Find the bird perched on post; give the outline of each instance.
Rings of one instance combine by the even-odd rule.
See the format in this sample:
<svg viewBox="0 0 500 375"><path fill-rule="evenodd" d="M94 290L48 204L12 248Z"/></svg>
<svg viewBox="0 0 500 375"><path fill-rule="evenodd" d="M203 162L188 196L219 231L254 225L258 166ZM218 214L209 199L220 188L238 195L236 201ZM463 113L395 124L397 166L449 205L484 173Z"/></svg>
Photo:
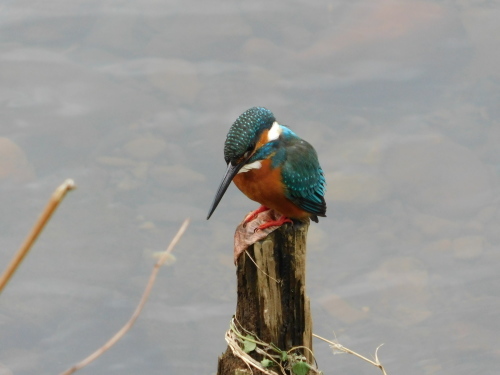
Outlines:
<svg viewBox="0 0 500 375"><path fill-rule="evenodd" d="M227 164L227 169L211 206L207 219L211 216L232 180L246 196L263 205L247 217L246 222L250 221L260 212L272 209L281 214L281 218L261 224L258 229L281 225L288 222L293 223L291 219L303 220L309 218L318 223L318 216L326 217L326 204L324 198L326 183L315 149L286 126L279 124L270 110L262 107L253 107L238 117L229 130L224 147L224 157Z"/></svg>

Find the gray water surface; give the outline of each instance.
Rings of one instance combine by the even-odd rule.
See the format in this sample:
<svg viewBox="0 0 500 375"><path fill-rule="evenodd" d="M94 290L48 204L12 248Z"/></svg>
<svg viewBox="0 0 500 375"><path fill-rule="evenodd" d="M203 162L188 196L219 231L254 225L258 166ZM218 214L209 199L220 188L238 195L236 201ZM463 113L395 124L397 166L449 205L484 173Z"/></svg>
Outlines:
<svg viewBox="0 0 500 375"><path fill-rule="evenodd" d="M500 286L500 3L492 1L431 1L391 0L254 2L226 1L4 1L0 7L0 264L3 269L25 237L53 190L68 177L75 179L78 189L70 193L0 298L0 374L58 374L98 348L126 322L138 302L153 265L155 252L164 250L184 218L191 217L193 223L175 251L175 264L162 269L149 301L137 323L121 342L80 373L85 374L215 374L218 356L227 348L223 337L235 308L235 269L232 263L233 228L257 205L231 186L209 222L205 217L225 168L222 154L226 131L239 114L253 106L264 106L316 148L327 179L328 217L310 227L308 249L308 293L311 299L315 332L370 357L382 342L378 355L389 374L497 374L499 366ZM315 340L317 362L325 374L377 374L379 370L349 355L333 355L327 345Z"/></svg>

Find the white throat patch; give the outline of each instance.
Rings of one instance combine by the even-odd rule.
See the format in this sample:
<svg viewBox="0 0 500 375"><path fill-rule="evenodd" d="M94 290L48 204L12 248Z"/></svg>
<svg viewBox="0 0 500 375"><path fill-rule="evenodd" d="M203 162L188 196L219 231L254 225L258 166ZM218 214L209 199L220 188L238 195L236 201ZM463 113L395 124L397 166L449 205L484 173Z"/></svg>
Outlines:
<svg viewBox="0 0 500 375"><path fill-rule="evenodd" d="M274 140L278 139L280 135L282 132L282 127L275 121L272 125L272 126L268 133L268 142L274 141Z"/></svg>
<svg viewBox="0 0 500 375"><path fill-rule="evenodd" d="M261 161L255 161L255 162L248 164L244 165L238 172L238 174L241 173L247 172L252 169L259 169L263 166L262 165Z"/></svg>

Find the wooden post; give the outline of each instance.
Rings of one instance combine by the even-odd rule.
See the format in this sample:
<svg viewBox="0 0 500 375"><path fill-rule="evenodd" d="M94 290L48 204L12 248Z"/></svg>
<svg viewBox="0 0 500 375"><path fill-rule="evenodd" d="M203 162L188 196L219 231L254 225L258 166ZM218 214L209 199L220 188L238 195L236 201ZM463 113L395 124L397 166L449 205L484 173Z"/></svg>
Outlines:
<svg viewBox="0 0 500 375"><path fill-rule="evenodd" d="M285 225L268 235L264 240L260 241L249 247L248 252L256 264L244 253L239 257L237 264L237 298L236 319L241 326L254 334L261 340L267 343L272 343L285 352L293 347L303 346L312 350L312 325L309 299L305 293L306 240L309 223L298 225ZM246 364L233 353L229 346L225 353L219 358L217 375L232 375L250 373ZM310 364L313 355L307 350L301 350ZM263 357L255 352L251 352L250 356L260 362ZM259 375L264 373L252 367L253 374Z"/></svg>

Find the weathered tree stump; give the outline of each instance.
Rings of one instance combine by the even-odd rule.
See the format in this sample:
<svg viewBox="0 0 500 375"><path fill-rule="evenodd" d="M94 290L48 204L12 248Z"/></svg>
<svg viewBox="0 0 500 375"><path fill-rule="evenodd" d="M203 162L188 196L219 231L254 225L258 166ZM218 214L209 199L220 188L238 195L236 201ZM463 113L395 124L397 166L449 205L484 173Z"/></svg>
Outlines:
<svg viewBox="0 0 500 375"><path fill-rule="evenodd" d="M285 352L293 347L303 346L312 350L312 325L309 299L305 293L306 243L307 231L310 223L305 223L300 225L285 225L270 234L263 240L249 247L248 252L256 264L244 253L239 257L237 264L237 297L236 319L243 328L253 333L261 340L267 343L272 343ZM233 353L229 346L225 353L219 358L217 375L232 375L250 373L246 364ZM301 351L310 363L312 355L308 350ZM252 351L251 356L258 361L262 360L262 356ZM264 373L252 367L253 374L258 375Z"/></svg>

